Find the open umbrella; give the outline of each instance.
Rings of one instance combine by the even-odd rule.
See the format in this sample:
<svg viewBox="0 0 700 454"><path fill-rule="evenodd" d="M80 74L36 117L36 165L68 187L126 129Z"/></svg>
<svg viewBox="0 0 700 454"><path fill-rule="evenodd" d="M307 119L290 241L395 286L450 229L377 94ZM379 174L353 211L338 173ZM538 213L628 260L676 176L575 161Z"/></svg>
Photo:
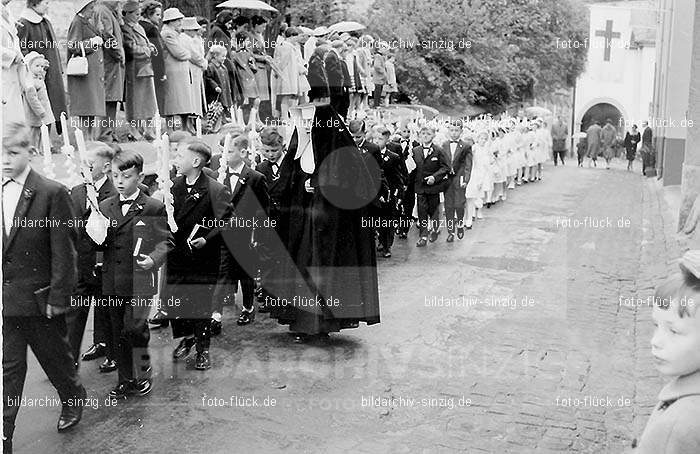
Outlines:
<svg viewBox="0 0 700 454"><path fill-rule="evenodd" d="M308 35L312 35L314 34L314 30L311 29L311 28L303 26L299 26L297 27L303 34Z"/></svg>
<svg viewBox="0 0 700 454"><path fill-rule="evenodd" d="M279 12L277 9L262 1L258 0L227 0L215 6L218 8L244 9L251 10L257 10L273 12Z"/></svg>
<svg viewBox="0 0 700 454"><path fill-rule="evenodd" d="M543 118L550 117L553 115L551 111L545 108L537 106L526 107L524 111L526 116L530 118L540 117Z"/></svg>
<svg viewBox="0 0 700 454"><path fill-rule="evenodd" d="M351 21L343 21L329 26L329 30L333 32L343 33L344 32L350 32L362 30L366 28L365 26L357 22Z"/></svg>

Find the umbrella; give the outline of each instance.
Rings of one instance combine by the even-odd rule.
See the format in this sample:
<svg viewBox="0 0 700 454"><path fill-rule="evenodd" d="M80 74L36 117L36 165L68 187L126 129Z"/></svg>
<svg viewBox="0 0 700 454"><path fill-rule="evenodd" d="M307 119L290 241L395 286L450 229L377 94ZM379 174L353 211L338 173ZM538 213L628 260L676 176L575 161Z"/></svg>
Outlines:
<svg viewBox="0 0 700 454"><path fill-rule="evenodd" d="M308 35L312 35L314 34L314 30L304 26L298 26L297 28L304 34Z"/></svg>
<svg viewBox="0 0 700 454"><path fill-rule="evenodd" d="M252 10L257 10L273 12L279 12L277 9L262 1L258 0L227 0L215 6L218 8L245 9Z"/></svg>
<svg viewBox="0 0 700 454"><path fill-rule="evenodd" d="M362 30L366 28L365 26L357 22L351 21L344 21L331 25L329 28L330 31L342 33L343 32L350 32L355 31Z"/></svg>
<svg viewBox="0 0 700 454"><path fill-rule="evenodd" d="M327 27L323 26L319 26L313 30L313 35L317 37L319 37L327 34L331 32L330 31Z"/></svg>

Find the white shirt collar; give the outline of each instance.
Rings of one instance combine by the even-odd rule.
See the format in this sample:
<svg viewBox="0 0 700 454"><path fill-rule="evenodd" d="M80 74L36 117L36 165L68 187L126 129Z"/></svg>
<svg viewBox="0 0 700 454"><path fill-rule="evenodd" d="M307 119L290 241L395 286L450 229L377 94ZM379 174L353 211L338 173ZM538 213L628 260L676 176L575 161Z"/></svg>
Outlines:
<svg viewBox="0 0 700 454"><path fill-rule="evenodd" d="M108 175L103 175L103 177L94 182L95 189L98 191L99 191L106 181L108 177L106 176Z"/></svg>
<svg viewBox="0 0 700 454"><path fill-rule="evenodd" d="M122 201L128 201L126 200L133 201L135 200L139 197L140 193L140 189L137 189L137 190L135 193L128 197L124 197L120 194L119 198L121 202Z"/></svg>
<svg viewBox="0 0 700 454"><path fill-rule="evenodd" d="M242 171L245 164L244 160L243 162L239 163L240 164L235 167L228 167L230 172L236 173L240 174Z"/></svg>
<svg viewBox="0 0 700 454"><path fill-rule="evenodd" d="M22 187L25 183L31 168L28 164L23 171L18 175L15 177L11 179ZM3 181L7 181L9 179L7 178L3 178Z"/></svg>

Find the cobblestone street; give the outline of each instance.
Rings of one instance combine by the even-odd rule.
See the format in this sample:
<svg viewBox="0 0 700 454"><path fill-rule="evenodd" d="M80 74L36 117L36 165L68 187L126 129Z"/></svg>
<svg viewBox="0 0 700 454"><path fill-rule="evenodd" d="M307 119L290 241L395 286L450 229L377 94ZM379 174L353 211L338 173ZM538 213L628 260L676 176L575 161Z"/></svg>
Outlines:
<svg viewBox="0 0 700 454"><path fill-rule="evenodd" d="M294 452L416 453L455 452L479 453L624 452L640 434L663 382L652 366L649 343L653 326L647 299L661 279L674 270L685 245L675 237L676 214L666 205L658 182L624 170L619 163L613 170L577 168L570 159L565 167L546 166L543 181L509 191L507 201L490 208L461 241L445 244L445 231L436 242L423 249L415 248L415 230L408 240L397 239L391 260L379 259L382 323L332 335L327 343L294 344L286 331L263 314L247 327L236 327L234 310L227 308L223 334L212 341L212 369L204 373L193 369L192 362L174 364L170 358L175 344L169 331L152 332L151 349L155 371L154 390L148 397L119 402L114 408L104 404L108 390L116 384L115 374L98 374L96 361L81 364L81 376L95 404L71 433L57 434L54 427L61 408L21 408L14 439L17 453ZM56 395L32 354L24 395L33 398ZM92 340L91 321L84 344Z"/></svg>

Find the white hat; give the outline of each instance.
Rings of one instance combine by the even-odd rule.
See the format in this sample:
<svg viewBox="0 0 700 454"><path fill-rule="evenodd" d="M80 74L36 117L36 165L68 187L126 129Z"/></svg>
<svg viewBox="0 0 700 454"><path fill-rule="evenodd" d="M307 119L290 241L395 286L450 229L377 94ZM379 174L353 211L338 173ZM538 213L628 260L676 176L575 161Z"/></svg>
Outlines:
<svg viewBox="0 0 700 454"><path fill-rule="evenodd" d="M182 29L185 30L199 30L201 27L199 23L197 22L196 17L185 17L182 24Z"/></svg>
<svg viewBox="0 0 700 454"><path fill-rule="evenodd" d="M165 10L163 13L162 21L165 22L173 21L179 19L181 19L185 17L180 11L178 8L173 7Z"/></svg>
<svg viewBox="0 0 700 454"><path fill-rule="evenodd" d="M44 60L48 63L48 60L41 54L35 51L32 51L23 57L23 61L28 67L34 59L40 58Z"/></svg>

